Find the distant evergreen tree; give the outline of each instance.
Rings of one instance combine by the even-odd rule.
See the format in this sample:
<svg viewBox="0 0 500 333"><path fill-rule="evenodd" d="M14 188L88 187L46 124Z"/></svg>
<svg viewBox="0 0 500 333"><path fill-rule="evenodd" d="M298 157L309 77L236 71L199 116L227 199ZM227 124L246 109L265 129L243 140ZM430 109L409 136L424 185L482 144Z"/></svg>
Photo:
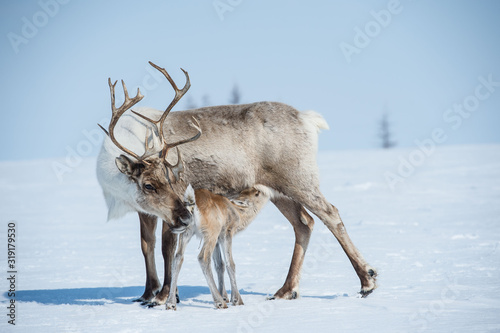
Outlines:
<svg viewBox="0 0 500 333"><path fill-rule="evenodd" d="M237 84L235 84L232 89L229 101L230 104L240 104L241 102L241 94Z"/></svg>
<svg viewBox="0 0 500 333"><path fill-rule="evenodd" d="M381 140L381 147L385 149L389 149L395 146L396 146L396 143L393 139L393 134L391 130L391 125L389 121L389 116L387 112L384 112L381 119L379 123L379 137Z"/></svg>

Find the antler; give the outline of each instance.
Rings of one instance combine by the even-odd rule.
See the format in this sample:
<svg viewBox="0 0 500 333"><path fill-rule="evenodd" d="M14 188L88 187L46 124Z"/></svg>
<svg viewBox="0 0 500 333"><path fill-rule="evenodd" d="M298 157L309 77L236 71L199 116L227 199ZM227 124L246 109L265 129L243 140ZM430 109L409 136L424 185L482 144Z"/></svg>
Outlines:
<svg viewBox="0 0 500 333"><path fill-rule="evenodd" d="M117 141L114 135L114 129L118 121L123 114L129 109L143 99L144 96L141 94L139 88L137 89L137 93L134 98L130 98L125 84L123 80L121 80L124 92L125 99L122 105L118 108L116 107L115 102L115 88L117 81L112 85L111 80L112 79L108 78L108 84L110 88L111 101L112 117L109 126L107 130L99 124L98 125L110 138L115 145L120 149L126 153L132 156L138 160L147 163L143 160L152 154L151 149L148 144L148 130L146 130L145 147L145 151L143 155L138 157L138 155L122 145Z"/></svg>
<svg viewBox="0 0 500 333"><path fill-rule="evenodd" d="M195 128L198 132L197 134L190 138L173 143L167 143L164 136L163 127L166 118L172 109L177 103L186 93L190 87L190 80L187 71L181 68L186 77L186 82L183 88L179 89L166 70L149 61L149 64L162 73L172 86L175 92L175 96L166 109L160 118L156 121L149 118L132 110L135 114L152 123L155 128L155 130L158 134L160 141L162 145L162 149L160 157L166 161L166 158L168 154L168 150L179 145L197 140L201 136L202 132L199 123L196 118L192 117L196 124L190 123L191 127ZM179 163L181 159L179 154L179 158L177 164L170 167L178 167Z"/></svg>
<svg viewBox="0 0 500 333"><path fill-rule="evenodd" d="M140 156L121 145L116 139L114 135L114 129L120 117L129 109L140 101L143 97L138 88L137 94L134 98L130 98L124 82L122 81L123 88L125 96L125 102L117 109L115 105L115 88L117 81L112 85L111 79L108 79L111 97L112 118L109 126L108 131L98 124L101 129L109 136L114 144L120 149L145 164L150 164L144 159L160 152L159 156L173 172L176 179L179 179L180 175L184 170L182 159L180 152L177 147L177 164L171 165L166 159L169 149L176 147L182 144L194 141L200 137L202 133L198 120L193 117L194 124L191 120L190 126L198 131L193 137L181 140L174 143L167 143L164 135L163 126L166 118L171 110L190 88L190 82L188 73L181 68L186 77L186 82L183 88L179 89L166 70L158 66L151 62L148 62L155 68L161 72L169 81L175 92L175 96L166 109L160 118L156 121L132 110L133 113L150 122L154 128L152 133L153 137L153 146L149 147L149 128L146 128L145 147L144 155ZM155 135L157 134L161 145L161 150L154 150ZM170 184L170 179L167 172L167 177Z"/></svg>

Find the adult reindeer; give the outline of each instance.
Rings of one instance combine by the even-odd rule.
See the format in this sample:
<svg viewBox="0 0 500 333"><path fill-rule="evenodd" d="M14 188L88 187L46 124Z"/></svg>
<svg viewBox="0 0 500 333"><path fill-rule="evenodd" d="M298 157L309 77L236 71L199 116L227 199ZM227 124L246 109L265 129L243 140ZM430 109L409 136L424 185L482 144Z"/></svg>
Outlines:
<svg viewBox="0 0 500 333"><path fill-rule="evenodd" d="M315 220L305 210L315 213L336 237L352 264L361 282L361 295L366 296L376 288L376 272L366 262L349 237L337 209L326 200L319 189L319 174L316 162L317 140L320 129L327 129L328 125L319 114L312 112L300 112L288 105L272 102L260 102L251 104L219 106L169 113L190 87L189 75L184 71L186 83L182 90L178 88L166 70L149 63L163 74L175 90L175 97L164 112L148 108L138 108L122 117L124 113L142 99L139 89L135 98L129 98L124 82L125 102L117 109L114 104L114 85L109 81L111 93L113 115L97 163L97 175L108 206L108 219L117 218L134 211L139 213L141 236L141 246L146 266L146 288L139 301L164 304L168 296L171 279L171 264L176 245L176 238L168 226L184 222L190 216L181 201L188 184L228 196L234 195L249 187L260 184L272 188L273 194L271 200L292 225L295 233L295 244L289 271L283 286L274 294L274 298L295 299L298 295L300 273ZM163 219L162 248L165 271L163 289L155 295L160 288L155 266L154 252L157 217ZM176 154L168 154L171 148L182 145L182 160L179 147ZM194 130L198 131L195 136L186 139ZM177 221L172 221L172 216L180 216Z"/></svg>

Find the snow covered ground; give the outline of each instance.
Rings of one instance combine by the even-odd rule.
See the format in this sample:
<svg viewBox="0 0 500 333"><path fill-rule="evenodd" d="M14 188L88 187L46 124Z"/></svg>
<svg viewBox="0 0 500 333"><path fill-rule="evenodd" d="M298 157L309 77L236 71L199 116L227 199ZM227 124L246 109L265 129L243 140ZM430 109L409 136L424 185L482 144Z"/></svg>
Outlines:
<svg viewBox="0 0 500 333"><path fill-rule="evenodd" d="M366 299L358 298L359 282L347 258L325 226L317 219L302 275L300 299L290 301L265 301L283 284L294 244L292 228L272 205L268 205L251 226L235 238L234 245L238 282L245 305L222 310L213 309L209 291L196 259L199 242L195 238L190 244L179 280L181 302L176 312L166 311L163 307L148 309L130 301L142 294L145 274L139 239L139 224L136 216L130 215L120 220L106 222L106 208L95 175L95 158L86 159L59 181L52 168L55 160L0 162L0 202L2 219L0 229L0 266L3 272L1 288L0 332L149 332L154 331L177 332L267 332L334 332L357 331L393 332L437 331L448 332L500 332L500 145L442 146L428 156L415 150L320 152L319 156L322 190L326 197L338 207L351 238L367 259L379 272L379 288ZM8 221L16 221L16 326L8 325L9 288L6 245ZM392 189L386 179L387 171L398 181ZM161 254L157 245L157 267L162 278Z"/></svg>

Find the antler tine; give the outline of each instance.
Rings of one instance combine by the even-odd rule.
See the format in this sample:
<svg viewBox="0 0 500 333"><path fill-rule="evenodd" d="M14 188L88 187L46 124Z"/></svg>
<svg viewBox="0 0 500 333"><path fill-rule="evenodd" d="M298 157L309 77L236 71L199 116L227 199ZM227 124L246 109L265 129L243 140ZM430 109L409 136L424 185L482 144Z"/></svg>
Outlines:
<svg viewBox="0 0 500 333"><path fill-rule="evenodd" d="M108 78L108 84L110 89L111 101L112 117L108 129L109 131L105 130L100 124L99 126L110 138L115 145L120 149L138 160L142 160L143 157L140 157L135 153L120 144L116 139L114 135L114 129L120 117L129 109L134 105L138 103L144 96L140 92L139 88L137 89L137 93L134 98L130 98L125 84L123 80L121 80L124 92L125 99L122 105L118 108L116 108L115 101L115 88L117 81L112 85L111 80L112 79Z"/></svg>
<svg viewBox="0 0 500 333"><path fill-rule="evenodd" d="M110 89L111 101L112 114L114 114L116 112L115 99L115 87L117 83L117 81L116 80L114 84L111 83L111 78L108 78L108 84Z"/></svg>
<svg viewBox="0 0 500 333"><path fill-rule="evenodd" d="M169 82L173 88L175 92L175 96L169 105L165 110L159 121L161 126L166 118L171 110L175 105L183 96L189 89L191 85L189 76L187 71L181 68L186 77L186 82L183 88L179 89L165 68L160 67L150 61L149 60L149 64L163 74Z"/></svg>
<svg viewBox="0 0 500 333"><path fill-rule="evenodd" d="M168 164L172 171L176 180L179 180L181 176L181 172L182 173L185 171L181 153L177 146L176 148L177 152L177 163L174 165L170 165L170 163L166 162Z"/></svg>
<svg viewBox="0 0 500 333"><path fill-rule="evenodd" d="M179 89L171 77L166 70L149 61L150 65L159 71L164 75L171 85L175 92L175 96L163 113L161 117L156 121L132 110L132 112L149 122L153 125L159 137L163 147L161 157L166 158L169 149L178 145L188 142L196 140L201 134L201 130L198 122L198 126L191 125L199 130L199 133L190 139L180 141L172 145L168 144L164 136L163 128L164 122L169 113L182 97L184 96L191 86L189 77L188 72L181 68L186 77L186 82L183 88Z"/></svg>
<svg viewBox="0 0 500 333"><path fill-rule="evenodd" d="M142 156L140 157L141 159L142 160L155 154L159 153L159 151L155 151L154 148L154 131L152 131L153 138L152 140L152 144L150 147L149 142L149 129L150 128L146 127L145 139L144 144L144 152Z"/></svg>
<svg viewBox="0 0 500 333"><path fill-rule="evenodd" d="M126 110L127 110L131 108L131 107L139 102L144 97L141 93L139 88L137 88L137 93L135 97L131 99L128 94L128 92L125 84L123 80L121 80L124 92L125 97L125 101L119 109L122 115Z"/></svg>
<svg viewBox="0 0 500 333"><path fill-rule="evenodd" d="M181 68L186 77L186 82L183 88L179 89L176 84L168 73L165 68L160 67L150 61L149 62L150 65L162 73L167 79L173 88L175 92L174 98L165 110L159 120L155 121L145 116L138 114L140 116L144 119L149 121L153 123L160 124L159 128L162 127L165 120L171 110L190 88L191 84L190 85L190 80L188 72Z"/></svg>
<svg viewBox="0 0 500 333"><path fill-rule="evenodd" d="M196 124L194 124L191 122L190 121L190 126L197 130L199 132L197 134L190 138L179 141L174 143L168 144L166 145L166 149L168 152L168 149L175 147L179 145L197 140L201 135L202 134L202 130L198 121L195 117L192 117L192 118Z"/></svg>

